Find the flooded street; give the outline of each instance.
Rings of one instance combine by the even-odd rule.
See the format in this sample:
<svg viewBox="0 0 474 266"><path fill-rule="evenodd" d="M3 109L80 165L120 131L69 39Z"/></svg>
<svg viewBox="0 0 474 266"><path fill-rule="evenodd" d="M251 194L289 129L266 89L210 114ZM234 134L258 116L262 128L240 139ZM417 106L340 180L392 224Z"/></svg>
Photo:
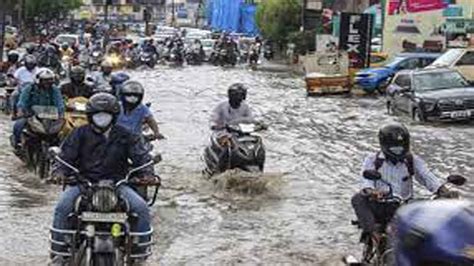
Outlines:
<svg viewBox="0 0 474 266"><path fill-rule="evenodd" d="M156 244L149 265L269 265L284 264L288 265L317 264L329 257L350 253L359 254L359 232L349 223L355 216L350 205L350 198L357 191L361 163L365 156L378 148L377 131L382 124L395 119L407 123L412 135L413 150L427 161L431 169L442 178L453 172L467 176L469 184L463 190L463 196L472 198L474 190L474 130L472 125L417 125L405 118L398 118L386 115L384 99L348 97L306 98L303 80L283 73L252 72L245 69L225 69L209 66L174 69L161 67L151 71L133 72L131 76L145 84L147 101L152 102L152 111L160 122L161 131L168 139L154 144L163 155L164 161L156 167L163 180L158 202L153 209ZM260 193L243 194L222 189L202 177L203 162L200 157L209 140L209 118L211 110L220 102L226 99L227 87L236 81L249 85L248 101L255 114L271 126L262 134L267 150L266 169L267 189ZM45 265L48 257L48 229L51 223L53 208L61 188L43 184L32 173L28 173L11 151L8 139L12 124L4 115L0 120L2 131L0 137L0 222L0 265Z"/></svg>

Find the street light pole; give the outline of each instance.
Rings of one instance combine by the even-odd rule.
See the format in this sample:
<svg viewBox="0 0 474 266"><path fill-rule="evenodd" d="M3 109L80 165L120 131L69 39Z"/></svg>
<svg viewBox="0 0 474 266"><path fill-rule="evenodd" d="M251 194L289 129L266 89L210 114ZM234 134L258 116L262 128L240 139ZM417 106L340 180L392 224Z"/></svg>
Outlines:
<svg viewBox="0 0 474 266"><path fill-rule="evenodd" d="M175 0L172 0L172 13L171 26L173 26L174 28L175 24Z"/></svg>
<svg viewBox="0 0 474 266"><path fill-rule="evenodd" d="M108 11L109 5L113 4L112 3L112 0L105 0L104 13L104 28L105 30L103 47L104 49L107 47L109 40L109 30L108 21L109 9Z"/></svg>

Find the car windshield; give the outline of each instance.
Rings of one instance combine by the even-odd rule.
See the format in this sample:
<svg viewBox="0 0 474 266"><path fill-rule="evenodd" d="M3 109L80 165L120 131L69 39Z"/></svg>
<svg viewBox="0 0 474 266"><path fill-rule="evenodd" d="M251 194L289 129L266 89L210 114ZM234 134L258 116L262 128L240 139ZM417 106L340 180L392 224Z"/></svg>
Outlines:
<svg viewBox="0 0 474 266"><path fill-rule="evenodd" d="M415 90L420 91L436 90L438 89L455 88L464 87L468 85L468 83L458 72L454 71L449 71L445 72L438 72L426 73L418 74L414 76L414 86Z"/></svg>
<svg viewBox="0 0 474 266"><path fill-rule="evenodd" d="M463 51L460 49L453 49L448 51L442 55L431 64L434 66L448 66L461 55Z"/></svg>
<svg viewBox="0 0 474 266"><path fill-rule="evenodd" d="M402 57L398 56L396 57L395 57L388 62L385 66L390 68L394 67L400 63L404 58L405 60L405 57Z"/></svg>
<svg viewBox="0 0 474 266"><path fill-rule="evenodd" d="M214 42L212 41L202 41L203 48L204 47L212 47Z"/></svg>

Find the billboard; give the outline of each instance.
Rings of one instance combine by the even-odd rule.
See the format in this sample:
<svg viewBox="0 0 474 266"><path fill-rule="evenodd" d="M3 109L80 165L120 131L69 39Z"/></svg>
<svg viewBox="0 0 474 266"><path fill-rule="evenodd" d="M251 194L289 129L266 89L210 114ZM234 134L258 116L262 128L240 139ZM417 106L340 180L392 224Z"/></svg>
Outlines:
<svg viewBox="0 0 474 266"><path fill-rule="evenodd" d="M388 15L401 15L410 13L414 13L423 12L442 9L446 8L448 5L445 0L389 0L388 5Z"/></svg>
<svg viewBox="0 0 474 266"><path fill-rule="evenodd" d="M340 30L339 49L347 51L350 60L349 65L350 68L363 68L367 67L370 55L370 46L372 22L372 14L345 13L341 13Z"/></svg>

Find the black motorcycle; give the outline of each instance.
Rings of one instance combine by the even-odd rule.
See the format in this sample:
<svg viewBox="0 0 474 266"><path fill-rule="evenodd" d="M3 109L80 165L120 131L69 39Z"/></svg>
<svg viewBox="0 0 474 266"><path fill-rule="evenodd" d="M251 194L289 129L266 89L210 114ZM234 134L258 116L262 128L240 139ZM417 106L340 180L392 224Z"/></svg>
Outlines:
<svg viewBox="0 0 474 266"><path fill-rule="evenodd" d="M269 44L265 44L264 49L264 58L268 60L272 60L274 57L274 53L271 45Z"/></svg>
<svg viewBox="0 0 474 266"><path fill-rule="evenodd" d="M59 118L56 107L47 106L33 106L33 115L27 118L26 126L21 137L21 153L19 156L26 164L28 168L34 170L41 179L46 179L49 175L51 162L48 153L48 149L52 146L57 146L60 142L59 134L65 124L65 120L63 118Z"/></svg>
<svg viewBox="0 0 474 266"><path fill-rule="evenodd" d="M187 52L185 56L187 64L190 65L201 65L202 63L202 55L200 47L191 47Z"/></svg>
<svg viewBox="0 0 474 266"><path fill-rule="evenodd" d="M249 57L249 66L253 69L255 69L257 66L259 59L259 55L257 50L256 49L252 49L250 52Z"/></svg>
<svg viewBox="0 0 474 266"><path fill-rule="evenodd" d="M184 62L182 47L175 47L171 49L169 56L169 62L171 66L182 66Z"/></svg>
<svg viewBox="0 0 474 266"><path fill-rule="evenodd" d="M227 126L227 130L228 134L213 134L211 137L211 145L206 148L204 152L204 159L206 166L205 172L211 176L228 170L237 168L249 172L263 172L264 168L266 154L264 145L261 137L254 133L265 129L267 127L254 122L244 122L242 123L233 123Z"/></svg>
<svg viewBox="0 0 474 266"><path fill-rule="evenodd" d="M144 51L140 53L139 60L139 64L141 65L145 65L151 68L154 68L156 64L156 58L154 54L150 52Z"/></svg>
<svg viewBox="0 0 474 266"><path fill-rule="evenodd" d="M50 148L50 153L58 163L64 165L73 171L75 175L71 182L80 186L82 195L77 199L74 210L69 216L75 225L74 229L68 230L53 228L49 229L51 234L59 234L64 236L64 242L55 241L51 236L50 241L54 244L62 246L67 248L67 253L61 253L51 250L51 254L69 257L69 265L83 265L87 266L100 265L134 265L134 261L146 258L151 255L153 228L144 233L131 231L131 225L136 222L136 214L130 212L127 201L117 194L117 188L123 185L151 187L155 188L151 199L145 198L150 207L155 203L160 183L159 177L145 183L134 181L133 175L137 172L160 162L162 157L156 154L150 162L131 170L124 179L115 183L111 180L104 180L93 184L83 177L78 169L58 157L61 152L59 147ZM138 243L138 237L147 238L146 242Z"/></svg>
<svg viewBox="0 0 474 266"><path fill-rule="evenodd" d="M221 49L220 49L217 56L218 56L217 61L218 65L223 66L229 65L234 66L236 65L237 61L237 56L233 49L227 48L228 49L225 48Z"/></svg>

